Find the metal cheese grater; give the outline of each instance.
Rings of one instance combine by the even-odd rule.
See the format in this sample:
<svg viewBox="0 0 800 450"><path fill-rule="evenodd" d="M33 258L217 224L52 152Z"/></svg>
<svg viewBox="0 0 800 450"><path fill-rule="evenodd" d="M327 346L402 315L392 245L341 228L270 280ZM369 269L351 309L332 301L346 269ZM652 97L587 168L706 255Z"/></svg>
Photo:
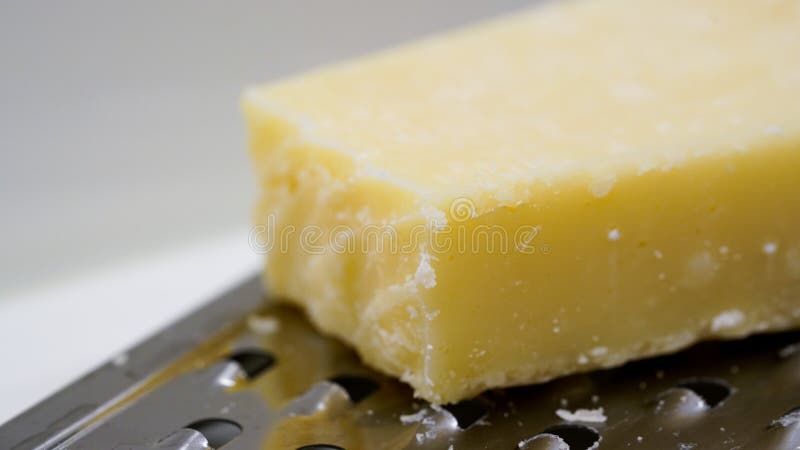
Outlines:
<svg viewBox="0 0 800 450"><path fill-rule="evenodd" d="M492 391L470 400L439 407L413 398L409 387L360 365L357 356L344 345L316 333L298 310L278 303L265 301L256 277L92 372L0 428L0 449L175 450L223 449L228 450L279 450L522 449L532 450L651 449L787 450L800 448L800 353L792 344L800 339L800 333L773 334L740 341L703 343L679 354L627 364L622 368L572 376L541 385Z"/></svg>

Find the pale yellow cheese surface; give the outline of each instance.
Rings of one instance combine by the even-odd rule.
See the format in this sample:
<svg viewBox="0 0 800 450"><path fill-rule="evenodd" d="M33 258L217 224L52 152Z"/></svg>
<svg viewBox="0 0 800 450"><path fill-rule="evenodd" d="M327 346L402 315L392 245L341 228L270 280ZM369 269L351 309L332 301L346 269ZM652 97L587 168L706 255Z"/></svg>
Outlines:
<svg viewBox="0 0 800 450"><path fill-rule="evenodd" d="M408 381L420 396L435 402L456 401L492 387L532 382L682 348L701 338L794 327L800 318L800 2L731 0L573 0L549 3L502 19L245 92L245 106L262 194L257 220L269 242L265 277L272 293L302 305L319 328L352 344L370 365ZM398 245L376 249L375 233L383 232ZM324 237L312 242L301 232L311 227Z"/></svg>

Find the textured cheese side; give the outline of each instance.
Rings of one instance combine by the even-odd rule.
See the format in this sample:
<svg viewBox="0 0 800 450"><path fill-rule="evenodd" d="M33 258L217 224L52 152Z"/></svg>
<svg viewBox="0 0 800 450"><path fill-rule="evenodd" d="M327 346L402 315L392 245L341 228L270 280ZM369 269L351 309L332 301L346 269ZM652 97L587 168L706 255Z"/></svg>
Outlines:
<svg viewBox="0 0 800 450"><path fill-rule="evenodd" d="M272 293L302 306L317 327L353 345L368 364L411 383L417 395L437 403L457 401L489 388L536 382L574 372L618 365L631 359L673 351L707 337L731 337L798 326L800 318L800 2L732 0L577 0L547 4L481 25L247 91L244 100L253 156L262 185L256 239L266 254L265 279Z"/></svg>

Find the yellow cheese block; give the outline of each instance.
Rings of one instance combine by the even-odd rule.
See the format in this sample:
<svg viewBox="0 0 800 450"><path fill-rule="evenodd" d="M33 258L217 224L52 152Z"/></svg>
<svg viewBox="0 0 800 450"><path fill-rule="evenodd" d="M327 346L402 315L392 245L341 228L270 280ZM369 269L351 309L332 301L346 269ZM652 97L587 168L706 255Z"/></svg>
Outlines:
<svg viewBox="0 0 800 450"><path fill-rule="evenodd" d="M266 253L265 279L272 293L302 306L317 327L351 344L369 365L407 381L420 397L439 404L460 400L490 388L543 381L566 374L622 364L630 359L674 351L706 337L738 337L752 332L784 329L800 325L800 2L793 0L576 0L551 3L493 21L245 92L244 103L262 195L251 242Z"/></svg>

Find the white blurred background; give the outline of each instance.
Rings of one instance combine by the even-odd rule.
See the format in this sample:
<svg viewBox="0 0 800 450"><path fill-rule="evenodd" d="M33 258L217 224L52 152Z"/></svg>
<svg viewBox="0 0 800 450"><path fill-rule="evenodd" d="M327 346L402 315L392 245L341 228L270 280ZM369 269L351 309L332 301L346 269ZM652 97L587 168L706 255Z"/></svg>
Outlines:
<svg viewBox="0 0 800 450"><path fill-rule="evenodd" d="M129 1L87 0L55 1L5 0L0 3L0 303L0 357L5 363L0 376L0 424L70 381L257 270L259 257L247 248L247 231L256 190L247 155L237 97L244 86L288 75L310 67L386 47L431 32L514 9L528 2L520 0L397 1L317 0L212 1L208 0Z"/></svg>

